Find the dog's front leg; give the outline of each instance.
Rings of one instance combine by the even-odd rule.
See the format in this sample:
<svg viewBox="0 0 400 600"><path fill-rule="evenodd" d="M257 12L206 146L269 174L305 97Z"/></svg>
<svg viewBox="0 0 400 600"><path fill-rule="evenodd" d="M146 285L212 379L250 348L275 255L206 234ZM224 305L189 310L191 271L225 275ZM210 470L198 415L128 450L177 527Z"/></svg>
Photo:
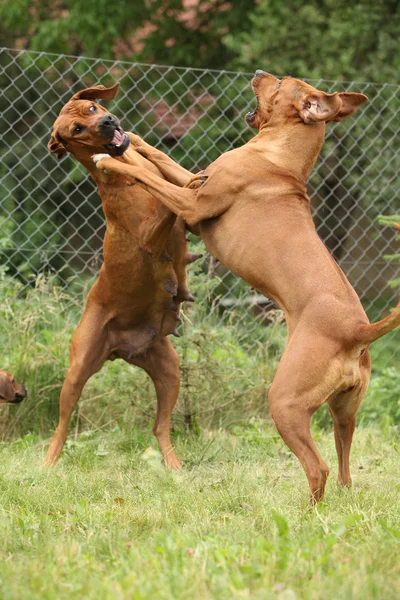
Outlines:
<svg viewBox="0 0 400 600"><path fill-rule="evenodd" d="M181 187L184 187L188 185L193 177L191 172L182 167L167 155L161 151L155 148L143 140L138 136L132 133L128 133L132 145L135 150L155 165L167 180L172 183ZM126 151L123 156L125 157Z"/></svg>
<svg viewBox="0 0 400 600"><path fill-rule="evenodd" d="M167 206L172 212L183 219L191 226L195 225L202 220L216 216L215 214L208 214L201 211L196 202L197 189L182 188L172 184L146 169L129 165L116 160L107 154L96 154L92 157L98 168L108 173L112 173L120 175L126 178L130 182L139 184L161 202Z"/></svg>

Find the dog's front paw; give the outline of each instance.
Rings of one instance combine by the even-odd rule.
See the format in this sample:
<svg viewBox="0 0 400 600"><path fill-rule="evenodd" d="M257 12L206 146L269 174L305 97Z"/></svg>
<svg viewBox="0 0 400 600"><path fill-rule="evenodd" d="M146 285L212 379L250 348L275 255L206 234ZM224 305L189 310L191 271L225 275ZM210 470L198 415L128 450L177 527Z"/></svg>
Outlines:
<svg viewBox="0 0 400 600"><path fill-rule="evenodd" d="M200 171L200 172L193 176L189 182L183 187L187 188L192 189L197 189L203 185L207 180L208 176L204 171Z"/></svg>
<svg viewBox="0 0 400 600"><path fill-rule="evenodd" d="M112 157L108 154L104 153L98 153L100 154L96 154L92 155L92 159L96 166L98 168L106 173L107 173L106 169L102 165L102 161L105 159L111 158Z"/></svg>
<svg viewBox="0 0 400 600"><path fill-rule="evenodd" d="M146 157L146 153L147 155L145 144L142 138L139 136L130 132L126 133L130 139L131 144L134 150L138 152L140 154Z"/></svg>

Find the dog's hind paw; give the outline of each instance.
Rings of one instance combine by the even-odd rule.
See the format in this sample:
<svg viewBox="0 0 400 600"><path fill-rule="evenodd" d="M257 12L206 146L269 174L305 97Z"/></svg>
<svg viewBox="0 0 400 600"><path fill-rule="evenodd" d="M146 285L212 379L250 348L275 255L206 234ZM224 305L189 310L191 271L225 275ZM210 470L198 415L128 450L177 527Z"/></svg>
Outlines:
<svg viewBox="0 0 400 600"><path fill-rule="evenodd" d="M104 153L98 153L100 154L96 154L92 155L92 159L93 161L99 169L104 170L104 172L108 172L104 169L102 169L101 162L104 159L110 158L112 157L108 154Z"/></svg>

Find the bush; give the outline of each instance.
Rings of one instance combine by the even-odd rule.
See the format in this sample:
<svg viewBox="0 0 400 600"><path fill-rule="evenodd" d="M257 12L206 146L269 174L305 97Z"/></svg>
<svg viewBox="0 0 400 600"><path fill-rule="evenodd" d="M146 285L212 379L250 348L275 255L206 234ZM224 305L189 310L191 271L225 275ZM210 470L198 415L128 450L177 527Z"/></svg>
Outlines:
<svg viewBox="0 0 400 600"><path fill-rule="evenodd" d="M183 314L182 336L175 344L181 356L182 381L180 399L174 414L174 427L220 426L243 420L241 415L267 415L267 391L285 343L285 327L279 319L269 327L259 325L247 343L243 331L225 317L226 323L222 326L223 315L208 314L207 299L212 295L212 286L203 273L192 274L192 287L200 301L193 307L185 307ZM2 272L0 280L0 293L3 299L0 309L0 318L4 324L0 334L0 345L5 350L0 367L11 371L28 389L30 397L18 406L3 406L0 416L0 435L4 438L33 432L42 435L48 435L56 425L60 390L67 370L70 339L82 312L87 286L79 291L66 292L43 277L37 278L35 286L24 295L21 283ZM135 422L145 421L149 426L155 415L155 392L151 381L143 371L118 360L106 364L86 385L71 426L77 430L113 426L117 423L131 428Z"/></svg>

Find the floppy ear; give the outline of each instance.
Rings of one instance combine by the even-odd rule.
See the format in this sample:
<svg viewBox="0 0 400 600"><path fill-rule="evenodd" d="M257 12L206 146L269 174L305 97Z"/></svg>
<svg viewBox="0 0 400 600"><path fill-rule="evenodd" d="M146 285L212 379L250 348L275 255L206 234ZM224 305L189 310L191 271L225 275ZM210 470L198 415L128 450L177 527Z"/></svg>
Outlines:
<svg viewBox="0 0 400 600"><path fill-rule="evenodd" d="M316 90L315 91L305 93L300 99L296 99L295 106L299 115L303 120L307 124L314 122L333 120L333 117L341 110L342 102L338 93L329 94Z"/></svg>
<svg viewBox="0 0 400 600"><path fill-rule="evenodd" d="M100 99L109 100L113 99L116 95L119 87L119 83L116 83L113 87L107 88L102 85L96 86L82 90L76 93L70 100L78 100L82 99L89 100L93 100Z"/></svg>
<svg viewBox="0 0 400 600"><path fill-rule="evenodd" d="M363 94L359 93L348 93L338 93L338 95L342 101L342 105L338 113L331 119L328 121L340 121L350 116L356 112L360 104L368 101L368 97Z"/></svg>
<svg viewBox="0 0 400 600"><path fill-rule="evenodd" d="M11 384L8 378L7 376L7 379L3 380L3 377L1 382L0 397L1 395L0 403L6 402L10 402L14 399L15 395L15 393Z"/></svg>
<svg viewBox="0 0 400 600"><path fill-rule="evenodd" d="M57 140L53 133L48 143L48 148L51 153L55 153L56 155L59 160L67 153L67 149L65 147L61 142Z"/></svg>

